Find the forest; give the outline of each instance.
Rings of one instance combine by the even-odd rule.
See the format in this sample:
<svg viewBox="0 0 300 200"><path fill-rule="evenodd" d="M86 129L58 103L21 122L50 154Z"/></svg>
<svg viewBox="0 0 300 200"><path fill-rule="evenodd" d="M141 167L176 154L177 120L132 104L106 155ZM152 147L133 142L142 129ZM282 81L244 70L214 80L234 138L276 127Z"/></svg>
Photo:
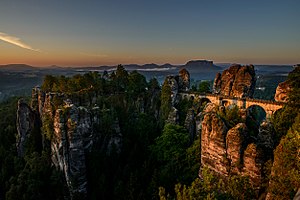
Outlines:
<svg viewBox="0 0 300 200"><path fill-rule="evenodd" d="M147 81L145 77L136 71L128 72L120 64L116 71L111 73L90 72L83 75L76 75L72 77L46 75L40 89L44 92L60 93L66 95L79 105L87 105L86 101L91 101L100 109L101 122L98 127L94 127L94 135L95 141L90 151L86 151L87 195L77 194L70 196L63 174L52 164L50 143L54 133L51 119L43 119L41 129L32 131L30 139L26 144L26 151L23 157L18 156L16 147L17 133L16 115L19 96L0 103L0 199L137 199L257 199L257 192L246 176L236 175L222 179L208 168L200 168L201 163L201 134L191 138L185 126L185 119L190 108L204 108L205 104L184 99L177 102L175 106L179 111L179 124L168 123L168 117L171 110L171 88L165 81L161 87L156 78ZM289 100L282 110L272 117L271 121L273 125L276 144L272 161L266 169L266 177L271 183L263 188L281 199L292 199L300 186L300 161L299 157L300 131L300 69L299 67L287 76L293 88L289 94ZM105 142L105 138L110 137L113 132L112 126L117 120L122 136L122 143L121 147L102 148ZM238 115L238 108L234 107L220 114L220 118L233 126L241 121ZM192 88L201 92L209 92L209 83L203 83L200 87ZM54 109L63 109L63 103L58 99L53 106ZM30 97L23 97L24 101L30 103ZM202 177L197 176L201 170Z"/></svg>

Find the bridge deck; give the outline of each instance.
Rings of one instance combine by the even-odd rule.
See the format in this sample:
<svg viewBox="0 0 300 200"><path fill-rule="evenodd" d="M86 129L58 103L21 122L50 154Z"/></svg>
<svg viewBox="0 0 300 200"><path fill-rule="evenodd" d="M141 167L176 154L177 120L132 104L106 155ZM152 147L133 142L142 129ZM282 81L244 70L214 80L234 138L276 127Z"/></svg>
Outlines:
<svg viewBox="0 0 300 200"><path fill-rule="evenodd" d="M228 96L221 95L215 94L209 94L197 92L185 91L181 92L179 92L180 94L195 95L206 97L218 97L221 101L221 99L228 100L239 100L251 102L258 103L262 103L276 105L282 106L286 103L282 102L278 102L270 100L257 99L251 98L243 98Z"/></svg>

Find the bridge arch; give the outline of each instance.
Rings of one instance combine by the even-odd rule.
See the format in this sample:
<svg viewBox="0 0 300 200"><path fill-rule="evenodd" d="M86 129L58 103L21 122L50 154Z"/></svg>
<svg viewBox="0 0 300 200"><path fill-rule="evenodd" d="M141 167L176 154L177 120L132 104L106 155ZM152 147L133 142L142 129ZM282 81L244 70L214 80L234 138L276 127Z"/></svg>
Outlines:
<svg viewBox="0 0 300 200"><path fill-rule="evenodd" d="M199 99L206 98L210 100L210 102L215 104L218 105L228 106L232 105L236 105L240 108L246 109L254 105L261 106L259 107L263 108L266 114L266 119L269 119L275 112L283 107L284 103L282 102L277 102L266 100L243 98L234 97L224 96L213 94L202 94L195 92L180 92L179 95L188 97L189 98L194 97L192 98Z"/></svg>
<svg viewBox="0 0 300 200"><path fill-rule="evenodd" d="M262 107L258 105L250 105L246 110L247 115L246 116L246 124L248 128L249 132L249 134L256 137L259 132L260 124L261 126L262 122L266 120L267 114L263 107Z"/></svg>
<svg viewBox="0 0 300 200"><path fill-rule="evenodd" d="M221 102L220 102L222 106L227 107L231 105L234 105L232 104L231 103L231 102L227 100L221 100Z"/></svg>
<svg viewBox="0 0 300 200"><path fill-rule="evenodd" d="M197 114L203 110L207 103L211 103L211 100L209 98L203 97L201 97L197 99Z"/></svg>
<svg viewBox="0 0 300 200"><path fill-rule="evenodd" d="M266 119L267 115L267 113L264 108L259 105L253 105L249 106L246 110L247 110L247 115L251 116L252 117L257 121L261 123L262 121Z"/></svg>

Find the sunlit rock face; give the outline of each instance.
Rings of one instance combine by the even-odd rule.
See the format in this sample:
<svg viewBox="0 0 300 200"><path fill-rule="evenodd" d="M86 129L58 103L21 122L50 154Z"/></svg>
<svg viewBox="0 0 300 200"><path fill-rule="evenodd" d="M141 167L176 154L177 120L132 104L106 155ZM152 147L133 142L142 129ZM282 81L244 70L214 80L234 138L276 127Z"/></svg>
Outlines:
<svg viewBox="0 0 300 200"><path fill-rule="evenodd" d="M247 65L243 66L235 64L235 65L230 66L228 69L224 70L222 74L218 73L217 74L214 81L213 88L213 93L222 95L227 96L237 97L241 98L246 97L252 97L254 92L256 80L254 66L252 65Z"/></svg>
<svg viewBox="0 0 300 200"><path fill-rule="evenodd" d="M233 174L237 174L241 172L241 168L243 164L242 162L243 158L243 152L245 149L247 144L246 143L248 132L248 131L247 127L245 123L239 123L228 131L227 134L226 139L227 157L229 161L230 169L230 173Z"/></svg>
<svg viewBox="0 0 300 200"><path fill-rule="evenodd" d="M181 90L185 91L189 90L190 86L190 75L188 71L184 68L180 70L179 73L178 80L179 90Z"/></svg>
<svg viewBox="0 0 300 200"><path fill-rule="evenodd" d="M290 83L287 81L280 83L279 84L276 89L276 92L274 97L275 101L282 102L287 102L288 100L288 93L290 92L291 88Z"/></svg>
<svg viewBox="0 0 300 200"><path fill-rule="evenodd" d="M263 156L264 155L260 148L256 145L256 144L252 143L248 145L244 153L243 160L244 165L242 174L250 177L250 180L254 185L259 186L260 186L262 177L263 163L264 163Z"/></svg>
<svg viewBox="0 0 300 200"><path fill-rule="evenodd" d="M272 157L274 145L273 138L273 126L268 122L263 122L260 126L257 135L252 134L245 123L238 123L231 128L228 127L226 121L220 117L219 113L222 112L222 107L217 106L212 103L208 103L203 111L203 116L201 134L201 167L207 167L219 175L225 177L231 175L244 175L249 177L252 184L256 187L260 187L264 177L263 170L266 162Z"/></svg>
<svg viewBox="0 0 300 200"><path fill-rule="evenodd" d="M226 149L226 140L225 140L228 129L223 121L217 115L215 111L218 107L213 104L209 103L204 111L205 113L202 123L201 146L201 165L208 167L219 174L227 176L228 174L228 161L226 155L227 154Z"/></svg>

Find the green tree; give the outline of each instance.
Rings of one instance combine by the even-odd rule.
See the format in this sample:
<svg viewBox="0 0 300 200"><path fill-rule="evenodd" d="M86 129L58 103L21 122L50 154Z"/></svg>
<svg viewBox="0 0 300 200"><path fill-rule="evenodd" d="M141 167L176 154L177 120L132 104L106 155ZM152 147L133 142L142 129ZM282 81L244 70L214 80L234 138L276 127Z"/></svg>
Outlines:
<svg viewBox="0 0 300 200"><path fill-rule="evenodd" d="M134 71L130 73L128 77L128 92L130 96L136 97L144 93L147 86L147 82L145 77L136 71Z"/></svg>
<svg viewBox="0 0 300 200"><path fill-rule="evenodd" d="M300 67L296 67L288 76L287 80L290 84L291 86L291 90L288 94L289 99L288 101L281 110L279 110L272 116L271 120L274 126L275 132L275 143L278 144L280 140L281 137L285 135L295 121L295 119L300 111Z"/></svg>
<svg viewBox="0 0 300 200"><path fill-rule="evenodd" d="M126 89L128 82L128 73L122 65L118 65L116 70L115 73L115 78L114 76L112 80L115 82L116 90L119 92L124 92Z"/></svg>
<svg viewBox="0 0 300 200"><path fill-rule="evenodd" d="M171 88L168 83L169 82L165 81L162 86L161 99L161 105L160 109L161 115L161 120L164 121L167 119L172 106L171 92Z"/></svg>
<svg viewBox="0 0 300 200"><path fill-rule="evenodd" d="M56 81L57 82L55 77L51 75L46 75L44 78L43 85L42 83L41 89L46 92L53 91L53 87L55 83L56 85Z"/></svg>
<svg viewBox="0 0 300 200"><path fill-rule="evenodd" d="M158 175L160 180L159 180L162 185L169 191L171 190L171 186L175 184L176 180L181 180L185 177L183 173L185 158L185 153L188 146L189 139L186 130L182 126L170 124L165 124L162 135L155 139L155 144L151 147L152 153L157 160L160 166Z"/></svg>
<svg viewBox="0 0 300 200"><path fill-rule="evenodd" d="M225 107L225 109L218 112L219 116L223 119L227 126L227 127L231 128L235 126L237 124L244 121L243 120L242 117L241 117L239 109L237 105L235 105L231 106Z"/></svg>
<svg viewBox="0 0 300 200"><path fill-rule="evenodd" d="M203 93L209 93L210 91L210 82L208 81L201 81L198 88L198 92Z"/></svg>
<svg viewBox="0 0 300 200"><path fill-rule="evenodd" d="M300 114L298 114L293 125L286 135L282 138L274 153L274 161L272 169L272 174L268 190L271 196L275 198L282 199L293 199L297 191L300 187L300 161L299 157L300 145Z"/></svg>

